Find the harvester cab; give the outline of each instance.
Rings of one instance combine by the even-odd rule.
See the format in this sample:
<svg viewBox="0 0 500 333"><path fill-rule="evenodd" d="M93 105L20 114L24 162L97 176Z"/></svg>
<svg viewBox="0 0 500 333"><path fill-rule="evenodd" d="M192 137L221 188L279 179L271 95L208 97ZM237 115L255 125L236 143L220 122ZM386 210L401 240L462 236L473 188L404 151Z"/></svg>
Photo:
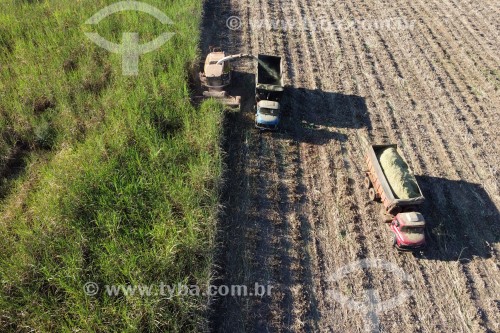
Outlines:
<svg viewBox="0 0 500 333"><path fill-rule="evenodd" d="M230 84L231 78L231 67L229 62L225 62L218 64L218 61L222 59L226 56L223 50L217 49L212 49L212 52L207 55L204 66L204 72L200 74L200 78L203 86L207 87L214 91L221 90L225 87Z"/></svg>
<svg viewBox="0 0 500 333"><path fill-rule="evenodd" d="M406 212L404 213L400 213L395 216L391 224L391 229L394 234L394 245L399 250L404 250L409 251L420 250L424 248L426 244L425 237L425 221L423 215L417 212Z"/></svg>

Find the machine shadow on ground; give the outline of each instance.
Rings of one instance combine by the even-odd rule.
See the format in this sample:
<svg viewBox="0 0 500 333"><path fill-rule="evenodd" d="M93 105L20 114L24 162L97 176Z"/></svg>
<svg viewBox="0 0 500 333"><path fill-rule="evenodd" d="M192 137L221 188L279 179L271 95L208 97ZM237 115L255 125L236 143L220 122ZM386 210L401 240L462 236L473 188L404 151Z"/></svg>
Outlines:
<svg viewBox="0 0 500 333"><path fill-rule="evenodd" d="M427 176L416 176L418 182L426 199L421 208L421 212L425 216L427 224L427 231L428 247L424 253L423 258L436 260L451 261L470 261L475 257L486 258L492 257L494 245L500 241L500 214L487 193L481 185L467 182Z"/></svg>
<svg viewBox="0 0 500 333"><path fill-rule="evenodd" d="M282 120L280 128L280 133L284 133L285 136L296 141L316 145L323 145L328 143L333 140L343 142L347 140L346 135L335 129L357 129L365 127L369 130L371 129L371 122L369 118L366 103L364 98L356 95L348 95L340 93L306 89L287 86L283 97L282 106Z"/></svg>
<svg viewBox="0 0 500 333"><path fill-rule="evenodd" d="M364 128L371 129L371 123L364 98L359 96L318 90L311 90L286 86L281 103L282 114L279 128L276 132L266 131L260 131L264 134L274 136L279 139L290 139L294 141L317 145L328 144L331 140L342 142L347 140L346 135L334 129L344 129L348 128L353 129ZM242 96L242 101L240 114L231 113L230 118L238 117L244 124L246 131L254 127L255 85L255 75L245 72L234 71L233 76L233 84L227 89L231 96ZM253 129L258 133L259 129Z"/></svg>

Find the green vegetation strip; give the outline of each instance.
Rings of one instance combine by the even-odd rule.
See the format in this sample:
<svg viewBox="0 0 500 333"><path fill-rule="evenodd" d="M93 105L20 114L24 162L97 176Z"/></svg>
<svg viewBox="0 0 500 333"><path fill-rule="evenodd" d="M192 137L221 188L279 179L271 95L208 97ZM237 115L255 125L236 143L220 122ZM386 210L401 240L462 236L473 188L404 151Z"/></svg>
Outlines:
<svg viewBox="0 0 500 333"><path fill-rule="evenodd" d="M148 14L133 12L114 13L94 27L83 24L93 14L114 1L18 0L3 0L0 6L0 331L73 332L176 332L197 331L205 325L207 299L202 297L122 296L108 296L102 290L106 284L197 284L202 287L210 283L221 160L219 147L222 114L219 105L206 103L196 110L190 103L188 81L191 64L196 63L201 7L201 0L146 0L170 17L175 25L165 26ZM138 77L122 76L121 57L98 47L85 37L84 32L95 31L108 40L120 43L123 32L138 31L142 43L151 41L167 30L176 35L157 51L140 56ZM83 287L89 280L97 283L102 289L96 296L85 295Z"/></svg>

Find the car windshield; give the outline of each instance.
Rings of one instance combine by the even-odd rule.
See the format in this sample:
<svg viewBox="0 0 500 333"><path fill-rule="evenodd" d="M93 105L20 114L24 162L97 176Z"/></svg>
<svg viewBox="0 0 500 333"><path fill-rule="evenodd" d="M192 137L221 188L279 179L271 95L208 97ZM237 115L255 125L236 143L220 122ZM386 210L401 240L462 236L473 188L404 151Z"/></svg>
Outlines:
<svg viewBox="0 0 500 333"><path fill-rule="evenodd" d="M402 226L401 231L407 233L411 233L420 234L424 232L424 228L422 227L403 227Z"/></svg>
<svg viewBox="0 0 500 333"><path fill-rule="evenodd" d="M278 114L278 110L277 109L261 108L260 109L260 113L267 115L276 115Z"/></svg>

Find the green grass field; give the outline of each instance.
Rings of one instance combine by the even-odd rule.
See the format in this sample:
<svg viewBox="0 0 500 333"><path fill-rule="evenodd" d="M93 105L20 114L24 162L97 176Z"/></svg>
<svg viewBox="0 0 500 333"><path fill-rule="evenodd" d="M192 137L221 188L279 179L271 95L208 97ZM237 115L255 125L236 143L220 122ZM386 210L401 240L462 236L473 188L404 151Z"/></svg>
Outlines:
<svg viewBox="0 0 500 333"><path fill-rule="evenodd" d="M148 14L131 12L113 14L94 27L83 24L90 16L114 1L1 0L0 5L0 315L0 332L177 332L196 331L205 325L207 299L200 297L111 297L101 293L92 297L84 294L83 285L89 281L104 284L122 284L179 283L208 285L211 275L219 181L222 165L219 147L222 115L219 105L205 102L198 110L190 104L188 78L193 63L197 63L201 0L145 1L164 12L175 24L165 27ZM140 32L141 42L148 42L167 30L176 35L158 50L140 57L139 76L127 77L121 73L121 56L98 47L85 37L85 31L96 31L109 40L120 42L122 32L135 31Z"/></svg>

